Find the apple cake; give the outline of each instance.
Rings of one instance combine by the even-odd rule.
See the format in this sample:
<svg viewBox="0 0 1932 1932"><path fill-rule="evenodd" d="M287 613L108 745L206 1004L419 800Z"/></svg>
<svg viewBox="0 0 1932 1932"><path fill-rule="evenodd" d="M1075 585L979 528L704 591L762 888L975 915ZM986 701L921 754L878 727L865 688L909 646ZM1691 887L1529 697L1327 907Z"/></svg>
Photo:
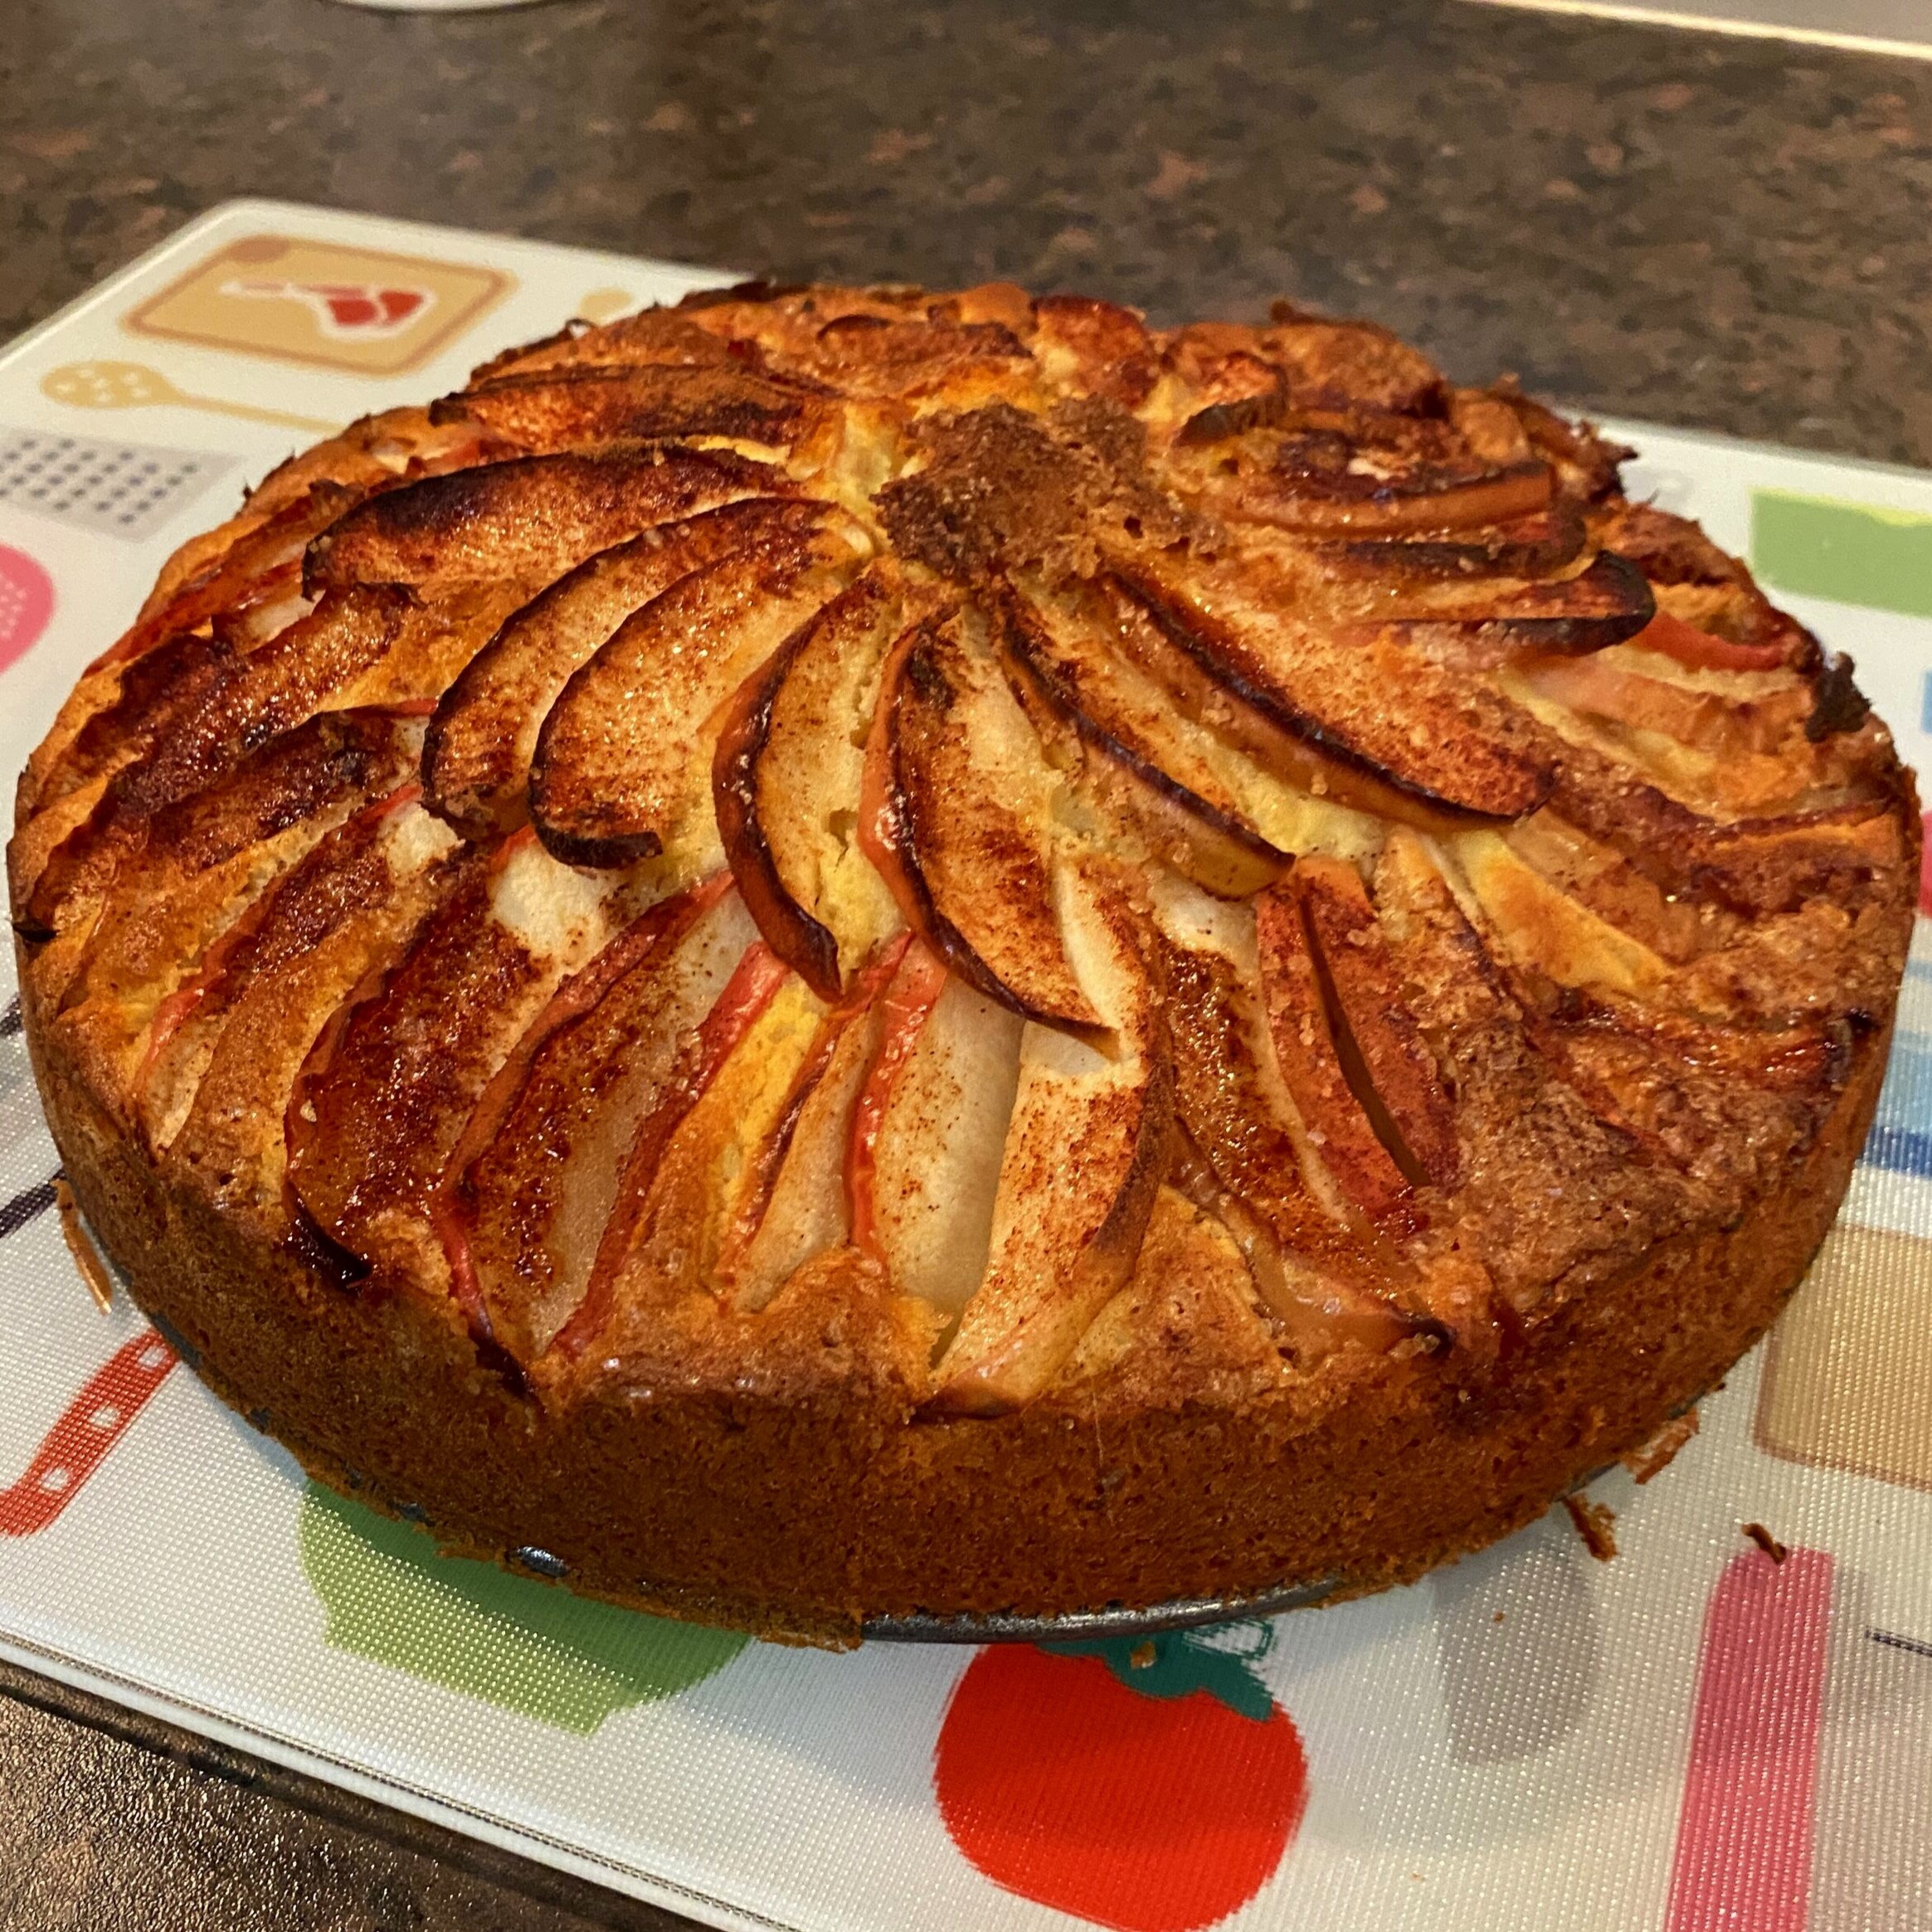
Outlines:
<svg viewBox="0 0 1932 1932"><path fill-rule="evenodd" d="M1277 305L1268 324L1152 328L1123 307L996 285L958 292L750 285L558 335L487 363L460 394L366 419L273 472L231 521L178 552L128 630L88 668L21 779L8 867L27 1038L73 1189L134 1291L217 1391L326 1482L427 1522L447 1548L519 1562L624 1604L836 1643L877 1619L1044 1614L1387 1586L1498 1537L1667 1426L1769 1324L1831 1222L1876 1104L1914 908L1921 833L1911 781L1850 673L1690 522L1623 494L1619 449L1503 382L1462 388L1383 328Z"/></svg>

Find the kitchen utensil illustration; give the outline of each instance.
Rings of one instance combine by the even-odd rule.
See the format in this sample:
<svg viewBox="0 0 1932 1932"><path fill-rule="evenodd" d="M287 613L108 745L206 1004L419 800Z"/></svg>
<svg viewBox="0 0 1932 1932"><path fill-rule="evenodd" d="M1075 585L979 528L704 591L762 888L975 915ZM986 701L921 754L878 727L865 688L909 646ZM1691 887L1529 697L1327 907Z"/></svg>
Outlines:
<svg viewBox="0 0 1932 1932"><path fill-rule="evenodd" d="M183 275L123 317L122 326L133 334L369 376L394 376L419 367L446 348L509 294L515 280L504 271L476 264L278 234L239 236L199 260Z"/></svg>
<svg viewBox="0 0 1932 1932"><path fill-rule="evenodd" d="M184 392L160 371L142 363L100 359L64 365L49 371L41 379L41 389L50 399L73 406L99 409L169 406L200 409L246 420L319 433L332 432L341 426L322 419Z"/></svg>
<svg viewBox="0 0 1932 1932"><path fill-rule="evenodd" d="M138 542L153 533L236 466L231 458L215 454L0 426L0 504L84 532Z"/></svg>
<svg viewBox="0 0 1932 1932"><path fill-rule="evenodd" d="M45 1530L64 1511L173 1367L177 1356L158 1334L148 1328L133 1338L86 1380L45 1437L23 1474L9 1487L0 1491L0 1535L23 1537Z"/></svg>

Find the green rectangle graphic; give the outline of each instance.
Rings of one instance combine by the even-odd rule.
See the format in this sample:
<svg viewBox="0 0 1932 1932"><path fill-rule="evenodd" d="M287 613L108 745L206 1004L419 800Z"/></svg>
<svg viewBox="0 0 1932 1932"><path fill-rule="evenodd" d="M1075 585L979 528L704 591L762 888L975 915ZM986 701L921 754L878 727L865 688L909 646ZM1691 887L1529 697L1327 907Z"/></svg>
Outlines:
<svg viewBox="0 0 1932 1932"><path fill-rule="evenodd" d="M1764 582L1784 590L1916 616L1932 616L1932 516L1776 491L1759 490L1753 493L1751 555L1754 569Z"/></svg>

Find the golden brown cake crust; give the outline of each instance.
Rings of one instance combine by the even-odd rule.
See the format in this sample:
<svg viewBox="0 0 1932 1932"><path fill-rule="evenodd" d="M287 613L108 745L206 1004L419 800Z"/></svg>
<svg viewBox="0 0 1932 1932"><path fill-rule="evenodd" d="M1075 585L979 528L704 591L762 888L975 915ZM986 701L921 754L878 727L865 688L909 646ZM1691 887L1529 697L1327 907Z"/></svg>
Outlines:
<svg viewBox="0 0 1932 1932"><path fill-rule="evenodd" d="M1708 1389L1775 1316L1832 1219L1877 1102L1919 871L1914 791L1848 676L1694 527L1621 497L1613 448L1504 387L1459 391L1381 330L1278 309L1271 325L1150 332L1128 310L1008 290L739 291L513 353L429 411L392 411L277 472L233 525L182 552L127 635L91 667L23 776L9 864L27 1040L68 1175L112 1256L215 1390L333 1485L424 1519L453 1550L559 1565L571 1586L643 1608L839 1643L872 1617L1097 1609L1326 1584L1339 1596L1387 1586L1506 1534Z"/></svg>
<svg viewBox="0 0 1932 1932"><path fill-rule="evenodd" d="M29 1022L51 1122L77 1197L145 1308L195 1351L197 1372L226 1403L289 1447L314 1477L378 1507L426 1519L450 1552L509 1560L527 1546L560 1557L573 1587L651 1612L747 1627L771 1638L849 1643L865 1618L930 1609L1077 1608L1241 1594L1335 1579L1338 1597L1399 1584L1521 1527L1576 1483L1641 1445L1686 1402L1711 1388L1775 1317L1829 1227L1874 1112L1890 1035L1867 1040L1838 1112L1793 1175L1781 1209L1731 1231L1662 1243L1639 1268L1539 1329L1521 1354L1425 1385L1413 1365L1361 1363L1344 1385L1297 1399L1271 1386L1266 1365L1199 1360L1185 1276L1168 1273L1133 1317L1187 1360L1002 1419L912 1425L908 1388L864 1380L842 1402L798 1404L791 1388L669 1391L644 1410L616 1396L555 1417L515 1397L477 1363L468 1338L417 1302L348 1300L319 1287L280 1243L157 1184L151 1169L39 1042ZM861 1292L839 1312L860 1332L883 1318ZM1164 1301L1185 1314L1163 1336Z"/></svg>

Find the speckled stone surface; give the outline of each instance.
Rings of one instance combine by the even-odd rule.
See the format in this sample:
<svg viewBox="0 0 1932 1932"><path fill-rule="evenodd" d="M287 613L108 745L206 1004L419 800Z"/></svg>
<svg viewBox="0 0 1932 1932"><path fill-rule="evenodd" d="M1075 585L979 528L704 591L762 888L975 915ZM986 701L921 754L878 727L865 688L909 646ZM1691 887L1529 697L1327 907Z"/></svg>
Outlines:
<svg viewBox="0 0 1932 1932"><path fill-rule="evenodd" d="M7 0L0 43L0 333L26 325L221 197L258 192L781 274L1077 285L1143 305L1158 319L1257 313L1274 294L1377 315L1471 378L1514 367L1531 385L1584 405L1898 461L1932 462L1932 64L1425 0L566 0L504 12L436 17L389 15L300 0Z"/></svg>
<svg viewBox="0 0 1932 1932"><path fill-rule="evenodd" d="M260 193L781 275L1080 287L1141 305L1157 319L1258 314L1273 295L1379 317L1472 379L1506 369L1576 406L1878 459L1932 465L1932 65L1424 0L564 0L497 14L404 17L302 0L2 0L0 18L0 338L35 322L217 201ZM538 1932L674 1921L0 1667L0 1927L272 1932Z"/></svg>

